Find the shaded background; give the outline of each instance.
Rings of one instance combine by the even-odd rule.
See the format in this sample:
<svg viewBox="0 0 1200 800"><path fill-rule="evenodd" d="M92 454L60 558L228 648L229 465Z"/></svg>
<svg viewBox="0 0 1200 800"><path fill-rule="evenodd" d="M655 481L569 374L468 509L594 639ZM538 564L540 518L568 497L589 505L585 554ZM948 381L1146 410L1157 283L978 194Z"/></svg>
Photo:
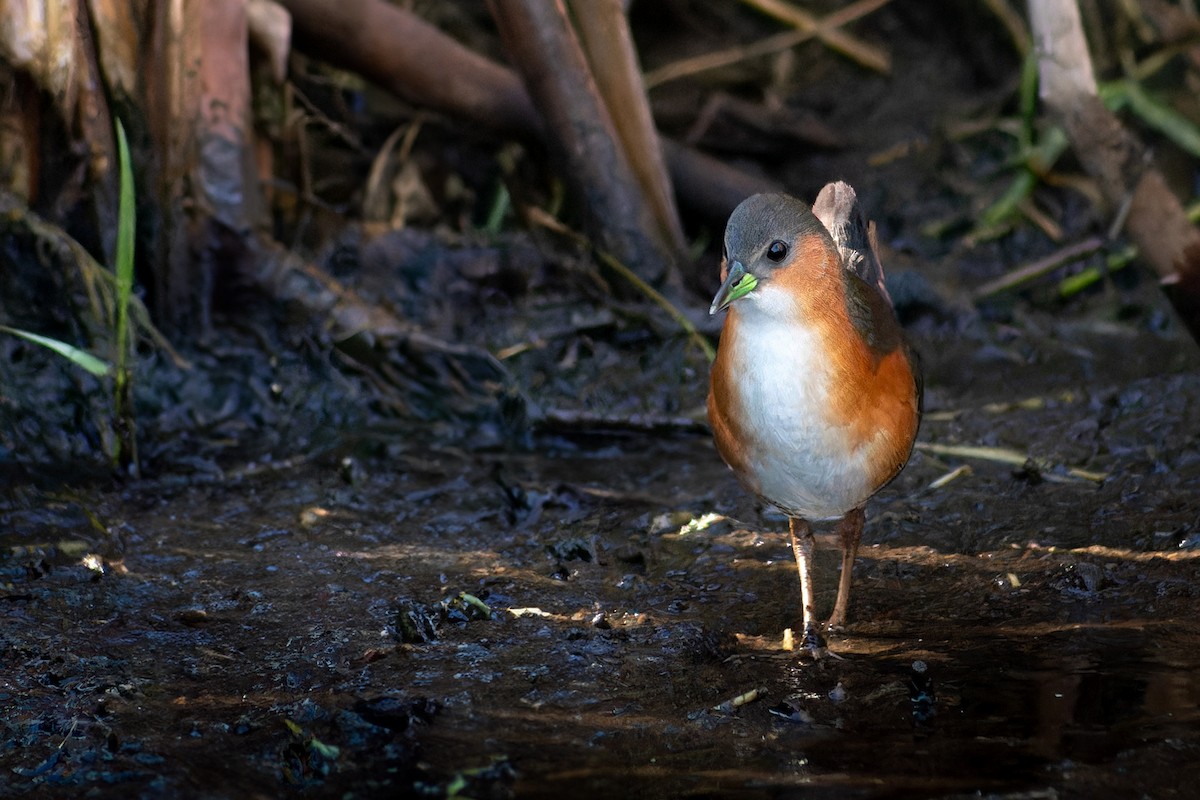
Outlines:
<svg viewBox="0 0 1200 800"><path fill-rule="evenodd" d="M701 794L863 796L1173 796L1196 777L1195 551L1200 526L1197 347L1159 285L1161 273L1120 230L1128 211L1037 98L1027 21L1012 3L884 2L803 6L812 19L851 14L846 25L798 43L794 3L633 2L627 28L642 99L666 142L648 180L619 165L647 144L615 147L605 121L585 121L563 38L548 38L554 3L96 3L5 4L1 324L55 337L115 361L111 290L119 183L113 118L129 132L138 210L131 415L115 414L113 384L24 339L0 334L0 580L4 723L1 787L18 792L130 796L359 795ZM927 413L913 463L871 506L849 625L829 660L811 665L780 649L780 633L800 615L782 518L745 497L709 445L703 414L720 238L731 203L764 185L808 199L832 179L851 181L878 228L892 296L926 367ZM1196 16L1188 3L1080 4L1102 94L1174 197L1189 203L1196 185ZM613 44L575 60L604 87L629 82L630 62L603 63ZM830 605L837 559L821 551L818 605ZM726 53L724 64L672 78L688 59ZM133 429L137 460L114 455L113 441ZM548 58L563 85L535 88ZM715 708L754 688L764 692L735 710ZM588 25L575 4L566 32Z"/></svg>

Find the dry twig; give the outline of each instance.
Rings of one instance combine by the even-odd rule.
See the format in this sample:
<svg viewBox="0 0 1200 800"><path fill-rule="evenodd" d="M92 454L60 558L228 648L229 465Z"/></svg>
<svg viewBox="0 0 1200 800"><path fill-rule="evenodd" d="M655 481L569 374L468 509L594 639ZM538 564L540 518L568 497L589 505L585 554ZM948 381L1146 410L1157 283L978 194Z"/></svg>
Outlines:
<svg viewBox="0 0 1200 800"><path fill-rule="evenodd" d="M888 4L891 0L860 0L822 19L816 17L786 0L743 0L741 1L776 19L800 30L809 31L831 49L841 53L867 68L887 74L891 68L890 57L886 51L865 42L840 29L845 25Z"/></svg>
<svg viewBox="0 0 1200 800"><path fill-rule="evenodd" d="M771 36L749 45L726 49L674 62L647 73L645 77L645 84L648 89L680 78L786 50L813 38L820 38L832 47L836 42L853 53L855 58L865 66L886 73L890 71L890 60L886 53L842 32L839 28L876 10L891 0L861 0L819 21L797 8L771 0L744 0L768 12L766 6L780 13L772 15L793 25L796 29Z"/></svg>
<svg viewBox="0 0 1200 800"><path fill-rule="evenodd" d="M1101 237L1095 236L1060 249L1042 258L1013 270L1000 277L977 288L973 293L973 300L979 301L1013 289L1042 276L1065 264L1087 257L1102 249L1105 243Z"/></svg>

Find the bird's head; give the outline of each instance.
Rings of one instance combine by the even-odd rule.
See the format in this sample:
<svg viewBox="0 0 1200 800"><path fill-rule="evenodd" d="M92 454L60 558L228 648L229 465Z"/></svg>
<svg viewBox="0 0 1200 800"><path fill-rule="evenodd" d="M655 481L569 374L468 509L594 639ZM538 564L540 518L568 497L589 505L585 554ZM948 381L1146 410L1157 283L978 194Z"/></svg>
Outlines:
<svg viewBox="0 0 1200 800"><path fill-rule="evenodd" d="M783 270L803 268L801 256L805 239L811 236L830 238L828 233L806 204L784 193L755 194L740 203L731 216L726 228L721 273L722 283L710 306L710 314L714 314L742 298L752 295L759 286L769 282Z"/></svg>

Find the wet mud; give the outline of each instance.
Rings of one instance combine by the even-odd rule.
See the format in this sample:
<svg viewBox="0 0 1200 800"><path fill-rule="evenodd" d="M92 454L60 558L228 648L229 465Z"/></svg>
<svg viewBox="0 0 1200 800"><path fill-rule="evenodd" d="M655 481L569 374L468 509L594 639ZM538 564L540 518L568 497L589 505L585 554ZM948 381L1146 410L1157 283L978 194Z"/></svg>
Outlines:
<svg viewBox="0 0 1200 800"><path fill-rule="evenodd" d="M335 452L204 483L141 482L119 491L13 488L0 513L4 735L0 749L0 786L6 794L73 797L415 796L1048 797L1184 797L1200 774L1200 625L1195 614L1200 573L1200 383L1194 355L1174 341L1166 361L1091 359L1044 342L1045 369L1012 364L968 371L953 342L917 342L925 350L930 402L913 462L871 505L847 628L829 635L830 655L818 660L782 649L783 631L799 619L797 580L782 517L745 496L703 435L541 435L527 451L446 446L397 432L348 438ZM820 530L817 603L827 614L836 588L837 544ZM1010 448L1032 457L1021 465L947 455L935 448L965 444Z"/></svg>

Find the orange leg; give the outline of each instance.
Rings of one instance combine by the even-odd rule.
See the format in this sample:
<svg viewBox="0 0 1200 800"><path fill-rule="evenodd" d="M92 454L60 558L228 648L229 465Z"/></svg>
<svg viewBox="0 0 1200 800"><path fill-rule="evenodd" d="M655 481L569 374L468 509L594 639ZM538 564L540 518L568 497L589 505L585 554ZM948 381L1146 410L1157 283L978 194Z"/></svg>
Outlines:
<svg viewBox="0 0 1200 800"><path fill-rule="evenodd" d="M846 618L852 579L852 572L860 542L865 520L865 515L862 507L849 511L837 526L842 549L842 563L838 593L833 612L828 623L831 628L844 625Z"/></svg>
<svg viewBox="0 0 1200 800"><path fill-rule="evenodd" d="M799 572L803 610L803 623L804 631L802 646L809 651L815 652L824 646L816 623L814 590L812 576L812 566L815 542L810 524L802 518L789 517L789 524L793 549Z"/></svg>

